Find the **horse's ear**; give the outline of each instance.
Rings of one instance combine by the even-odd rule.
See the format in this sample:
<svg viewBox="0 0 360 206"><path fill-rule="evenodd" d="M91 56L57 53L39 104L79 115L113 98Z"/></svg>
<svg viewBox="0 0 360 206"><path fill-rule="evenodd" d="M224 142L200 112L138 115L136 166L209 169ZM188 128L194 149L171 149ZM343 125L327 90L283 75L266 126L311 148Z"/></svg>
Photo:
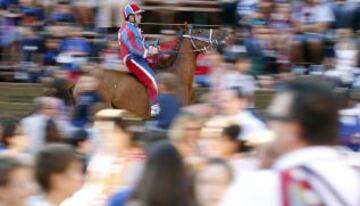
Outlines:
<svg viewBox="0 0 360 206"><path fill-rule="evenodd" d="M186 23L177 26L177 30L180 31L177 33L182 33L182 34L186 33L187 29L188 25L187 27L187 22L184 22Z"/></svg>
<svg viewBox="0 0 360 206"><path fill-rule="evenodd" d="M189 30L189 26L187 22L184 22L184 33L187 33Z"/></svg>

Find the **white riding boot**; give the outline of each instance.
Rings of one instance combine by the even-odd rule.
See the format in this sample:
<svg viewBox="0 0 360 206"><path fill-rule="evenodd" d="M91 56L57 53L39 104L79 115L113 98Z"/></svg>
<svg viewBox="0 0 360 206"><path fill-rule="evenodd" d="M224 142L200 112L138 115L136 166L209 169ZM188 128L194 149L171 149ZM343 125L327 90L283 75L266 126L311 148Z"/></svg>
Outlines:
<svg viewBox="0 0 360 206"><path fill-rule="evenodd" d="M151 117L157 116L160 112L160 109L159 104L155 104L151 106Z"/></svg>

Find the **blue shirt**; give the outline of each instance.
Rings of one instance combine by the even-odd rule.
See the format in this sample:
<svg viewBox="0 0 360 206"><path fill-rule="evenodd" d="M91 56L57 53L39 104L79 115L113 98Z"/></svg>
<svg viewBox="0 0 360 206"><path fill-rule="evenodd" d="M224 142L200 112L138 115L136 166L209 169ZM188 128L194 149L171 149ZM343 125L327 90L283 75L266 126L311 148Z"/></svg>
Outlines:
<svg viewBox="0 0 360 206"><path fill-rule="evenodd" d="M71 14L62 13L58 12L55 12L50 15L50 20L56 22L60 22L75 23L75 17Z"/></svg>
<svg viewBox="0 0 360 206"><path fill-rule="evenodd" d="M353 28L351 29L357 30L358 28L360 19L359 18L359 11L357 5L357 3L353 2L346 2L345 4L341 4L333 3L331 5L332 11L335 17L335 21L333 23L333 27L337 29L340 28Z"/></svg>
<svg viewBox="0 0 360 206"><path fill-rule="evenodd" d="M5 151L6 150L6 146L0 143L0 152Z"/></svg>
<svg viewBox="0 0 360 206"><path fill-rule="evenodd" d="M91 92L86 92L80 95L78 99L78 103L75 107L74 113L74 117L72 123L75 127L84 127L90 120L91 110L91 106L96 103L101 101L100 97L96 91L89 91Z"/></svg>
<svg viewBox="0 0 360 206"><path fill-rule="evenodd" d="M43 57L43 61L45 65L55 65L57 64L56 57L58 56L59 52L58 50L50 50L46 52L45 53Z"/></svg>
<svg viewBox="0 0 360 206"><path fill-rule="evenodd" d="M360 141L360 117L359 108L350 108L352 109L348 109L340 111L339 137L342 144L347 146L351 149L355 151L359 151L360 147L360 143L357 141Z"/></svg>
<svg viewBox="0 0 360 206"><path fill-rule="evenodd" d="M20 9L25 16L30 17L34 17L38 20L41 20L45 18L44 11L41 9L36 7L28 6L21 6Z"/></svg>
<svg viewBox="0 0 360 206"><path fill-rule="evenodd" d="M24 56L23 57L24 59L22 60L27 61L31 61L32 59L31 54L34 53L39 52L41 48L41 40L37 38L26 38L22 40Z"/></svg>
<svg viewBox="0 0 360 206"><path fill-rule="evenodd" d="M2 9L6 9L10 6L13 5L18 4L18 0L0 0L0 8Z"/></svg>
<svg viewBox="0 0 360 206"><path fill-rule="evenodd" d="M127 201L130 197L133 191L132 189L125 189L127 190L122 190L116 193L111 197L110 198L107 204L107 206L125 206Z"/></svg>
<svg viewBox="0 0 360 206"><path fill-rule="evenodd" d="M89 42L85 39L68 39L70 40L66 40L62 41L60 48L60 52L84 52L89 54L91 50L91 48Z"/></svg>
<svg viewBox="0 0 360 206"><path fill-rule="evenodd" d="M160 109L160 112L158 116L157 115L158 127L159 127L163 129L168 129L172 122L179 112L182 105L182 104L178 97L174 94L160 94L158 98L159 105Z"/></svg>

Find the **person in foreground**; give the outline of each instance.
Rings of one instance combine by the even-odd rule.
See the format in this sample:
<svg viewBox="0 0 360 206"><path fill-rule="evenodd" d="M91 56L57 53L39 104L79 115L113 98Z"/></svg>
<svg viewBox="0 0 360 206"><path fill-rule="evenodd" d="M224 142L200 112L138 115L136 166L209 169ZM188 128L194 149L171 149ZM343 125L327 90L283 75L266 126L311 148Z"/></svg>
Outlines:
<svg viewBox="0 0 360 206"><path fill-rule="evenodd" d="M29 206L52 206L59 205L68 198L72 196L81 187L83 180L83 165L81 159L76 155L75 151L71 146L63 144L49 144L39 151L36 157L35 164L35 177L42 190L43 195L31 197L28 203Z"/></svg>
<svg viewBox="0 0 360 206"><path fill-rule="evenodd" d="M277 135L274 143L276 151L281 155L274 163L271 169L251 172L243 176L230 187L220 206L250 205L255 206L260 206L320 205L332 206L343 205L351 206L360 205L360 172L343 162L335 147L337 137L338 119L337 100L326 82L319 81L315 82L294 80L285 84L281 91L275 96L268 110L269 126Z"/></svg>
<svg viewBox="0 0 360 206"><path fill-rule="evenodd" d="M150 146L148 150L148 157L142 176L141 176L137 185L134 189L126 205L131 206L197 206L195 199L195 191L193 179L182 160L181 155L173 145L164 140Z"/></svg>
<svg viewBox="0 0 360 206"><path fill-rule="evenodd" d="M34 186L32 180L32 176L31 167L23 163L18 157L1 154L0 157L0 206L25 206L27 198L34 192Z"/></svg>

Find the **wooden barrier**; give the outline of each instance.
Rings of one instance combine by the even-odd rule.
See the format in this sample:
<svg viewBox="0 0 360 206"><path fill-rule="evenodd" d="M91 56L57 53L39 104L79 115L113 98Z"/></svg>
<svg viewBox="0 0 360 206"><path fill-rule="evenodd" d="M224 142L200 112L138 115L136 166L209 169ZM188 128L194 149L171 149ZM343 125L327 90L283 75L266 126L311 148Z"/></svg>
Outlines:
<svg viewBox="0 0 360 206"><path fill-rule="evenodd" d="M45 89L41 84L21 83L0 83L0 117L23 117L29 115L34 110L34 106L33 99L38 96L42 95ZM268 90L260 89L255 92L254 99L255 107L260 111L263 115L271 100L275 93L275 90ZM201 96L209 91L207 88L195 88L195 96L198 100Z"/></svg>
<svg viewBox="0 0 360 206"><path fill-rule="evenodd" d="M22 83L6 83L2 82L0 85L0 117L23 117L29 115L33 111L35 106L33 102L34 98L42 95L44 91L44 87L40 84Z"/></svg>

